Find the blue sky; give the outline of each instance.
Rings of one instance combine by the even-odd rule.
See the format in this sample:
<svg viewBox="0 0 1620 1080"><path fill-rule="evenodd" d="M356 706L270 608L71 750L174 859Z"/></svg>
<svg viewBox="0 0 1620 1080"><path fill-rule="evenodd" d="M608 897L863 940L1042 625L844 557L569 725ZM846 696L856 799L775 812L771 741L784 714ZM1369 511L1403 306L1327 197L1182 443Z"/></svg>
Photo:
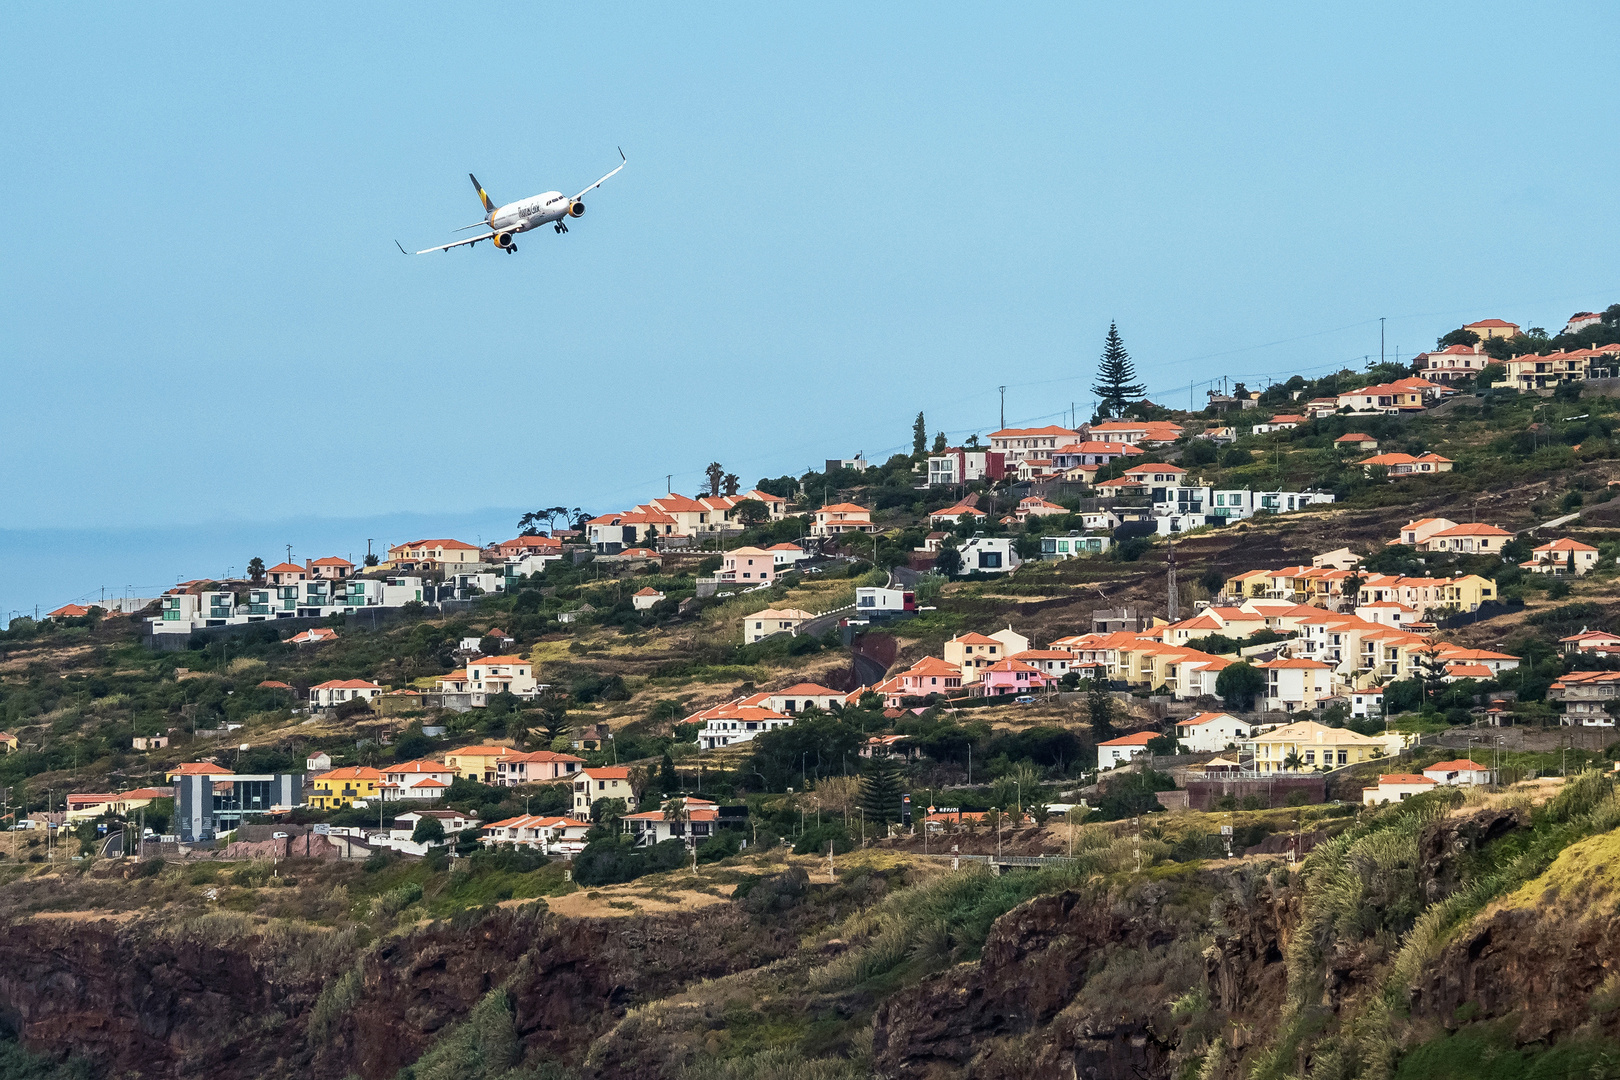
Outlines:
<svg viewBox="0 0 1620 1080"><path fill-rule="evenodd" d="M665 473L690 493L712 459L752 481L860 451L877 457L906 443L916 410L954 436L996 425L997 385L1006 383L1008 422L1054 417L1085 392L1111 318L1156 396L1175 405L1195 380L1322 371L1378 351L1378 317L1406 357L1459 323L1491 316L1556 329L1572 311L1619 301L1612 57L1620 11L1611 5L1099 6L858 5L470 6L451 13L436 5L108 6L15 3L0 11L0 225L0 367L7 406L0 537L20 531L263 525L268 555L295 520L505 520L507 508L564 503L606 512L663 491ZM475 172L497 200L584 186L617 161L616 145L631 157L568 235L531 234L513 257L480 248L406 259L393 246L442 244L481 213L465 174ZM0 607L49 602L98 584L105 543L86 547L72 583L13 571L0 584Z"/></svg>

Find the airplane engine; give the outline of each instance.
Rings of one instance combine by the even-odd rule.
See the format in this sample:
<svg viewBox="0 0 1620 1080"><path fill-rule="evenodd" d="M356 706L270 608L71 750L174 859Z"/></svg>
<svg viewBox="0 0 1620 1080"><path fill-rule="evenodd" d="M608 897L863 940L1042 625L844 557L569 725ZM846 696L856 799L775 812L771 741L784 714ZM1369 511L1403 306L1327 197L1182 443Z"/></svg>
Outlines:
<svg viewBox="0 0 1620 1080"><path fill-rule="evenodd" d="M582 216L585 212L585 204L580 200L576 199L570 203L568 210L569 216L577 218Z"/></svg>
<svg viewBox="0 0 1620 1080"><path fill-rule="evenodd" d="M514 236L510 231L505 231L495 234L494 241L497 247L504 249L511 249L515 247Z"/></svg>

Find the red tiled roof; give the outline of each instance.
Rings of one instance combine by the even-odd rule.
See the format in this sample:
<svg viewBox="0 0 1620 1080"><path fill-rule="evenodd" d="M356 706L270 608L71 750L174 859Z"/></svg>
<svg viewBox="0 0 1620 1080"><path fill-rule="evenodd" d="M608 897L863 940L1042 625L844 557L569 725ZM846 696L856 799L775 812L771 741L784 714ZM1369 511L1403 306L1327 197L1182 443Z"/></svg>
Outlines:
<svg viewBox="0 0 1620 1080"><path fill-rule="evenodd" d="M1143 731L1098 743L1097 746L1138 746L1145 745L1155 738L1159 737L1159 733L1150 731Z"/></svg>

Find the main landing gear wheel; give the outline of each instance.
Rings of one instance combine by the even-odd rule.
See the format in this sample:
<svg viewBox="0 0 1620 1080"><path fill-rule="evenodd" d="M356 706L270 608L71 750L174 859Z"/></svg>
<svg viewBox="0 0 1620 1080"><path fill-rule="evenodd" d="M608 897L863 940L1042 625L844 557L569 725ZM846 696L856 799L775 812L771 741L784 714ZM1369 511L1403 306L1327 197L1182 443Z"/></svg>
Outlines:
<svg viewBox="0 0 1620 1080"><path fill-rule="evenodd" d="M508 254L513 254L517 250L515 244L511 244L505 249Z"/></svg>

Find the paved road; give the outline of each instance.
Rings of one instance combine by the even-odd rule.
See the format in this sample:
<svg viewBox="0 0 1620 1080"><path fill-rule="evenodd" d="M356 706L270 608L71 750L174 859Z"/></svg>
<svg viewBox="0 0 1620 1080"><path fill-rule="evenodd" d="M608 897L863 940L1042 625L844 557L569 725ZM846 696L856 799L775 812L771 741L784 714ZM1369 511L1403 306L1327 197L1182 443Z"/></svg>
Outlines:
<svg viewBox="0 0 1620 1080"><path fill-rule="evenodd" d="M1538 529L1555 528L1574 520L1580 517L1580 512L1578 511L1548 521L1520 532L1531 532Z"/></svg>
<svg viewBox="0 0 1620 1080"><path fill-rule="evenodd" d="M114 857L123 853L123 835L121 831L109 833L102 844L99 853L103 857Z"/></svg>

